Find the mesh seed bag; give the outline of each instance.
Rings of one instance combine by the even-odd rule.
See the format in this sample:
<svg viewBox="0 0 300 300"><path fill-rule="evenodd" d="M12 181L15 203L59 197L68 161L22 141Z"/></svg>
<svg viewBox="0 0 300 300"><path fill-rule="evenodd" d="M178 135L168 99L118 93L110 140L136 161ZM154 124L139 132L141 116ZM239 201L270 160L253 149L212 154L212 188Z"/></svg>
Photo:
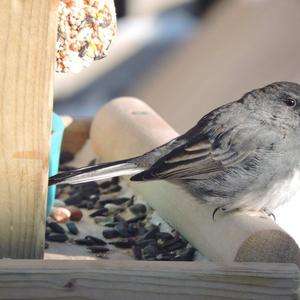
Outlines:
<svg viewBox="0 0 300 300"><path fill-rule="evenodd" d="M103 59L107 54L108 49L116 32L116 17L114 4L113 0L60 0L59 8L58 12L59 16L58 31L56 47L56 71L63 73L67 72L78 73L82 68L87 67L95 60Z"/></svg>

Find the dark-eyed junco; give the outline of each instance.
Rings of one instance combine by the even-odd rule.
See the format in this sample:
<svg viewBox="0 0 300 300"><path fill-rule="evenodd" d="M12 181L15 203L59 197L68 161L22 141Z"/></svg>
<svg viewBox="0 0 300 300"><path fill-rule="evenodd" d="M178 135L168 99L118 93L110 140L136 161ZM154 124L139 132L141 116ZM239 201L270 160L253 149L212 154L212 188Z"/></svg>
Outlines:
<svg viewBox="0 0 300 300"><path fill-rule="evenodd" d="M162 179L180 186L204 203L229 211L235 209L266 210L271 212L278 206L289 200L300 188L300 85L289 82L276 82L245 94L240 100L221 106L205 116L191 129L184 134L153 150L135 158L83 168L59 174L50 178L49 184L67 183L74 184L123 175L134 175L130 180L139 181Z"/></svg>

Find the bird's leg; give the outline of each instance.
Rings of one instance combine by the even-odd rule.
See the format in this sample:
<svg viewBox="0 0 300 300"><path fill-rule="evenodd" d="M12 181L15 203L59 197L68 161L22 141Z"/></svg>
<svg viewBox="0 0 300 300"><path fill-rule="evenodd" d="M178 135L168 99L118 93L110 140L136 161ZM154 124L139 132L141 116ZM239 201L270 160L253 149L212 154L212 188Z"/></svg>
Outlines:
<svg viewBox="0 0 300 300"><path fill-rule="evenodd" d="M221 209L224 213L226 210L224 207L216 207L218 208L214 209L212 216L213 221L214 221L215 213L216 215L217 211Z"/></svg>
<svg viewBox="0 0 300 300"><path fill-rule="evenodd" d="M271 216L273 219L275 223L276 221L276 217L271 211L266 208L263 208L259 211L262 213L268 216L269 218Z"/></svg>

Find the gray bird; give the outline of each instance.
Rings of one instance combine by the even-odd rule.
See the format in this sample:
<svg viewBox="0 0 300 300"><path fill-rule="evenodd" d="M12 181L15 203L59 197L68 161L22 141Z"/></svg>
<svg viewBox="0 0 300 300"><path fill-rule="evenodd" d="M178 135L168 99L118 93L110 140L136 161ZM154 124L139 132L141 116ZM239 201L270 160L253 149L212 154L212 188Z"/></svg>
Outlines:
<svg viewBox="0 0 300 300"><path fill-rule="evenodd" d="M278 206L288 201L300 188L300 85L290 82L276 82L245 94L241 99L219 107L203 117L195 126L184 134L155 149L140 156L115 162L99 164L95 166L81 168L73 171L64 172L50 178L49 185L61 183L74 184L123 175L134 175L130 180L141 181L162 179L182 187L202 202L227 211L238 209L273 211Z"/></svg>

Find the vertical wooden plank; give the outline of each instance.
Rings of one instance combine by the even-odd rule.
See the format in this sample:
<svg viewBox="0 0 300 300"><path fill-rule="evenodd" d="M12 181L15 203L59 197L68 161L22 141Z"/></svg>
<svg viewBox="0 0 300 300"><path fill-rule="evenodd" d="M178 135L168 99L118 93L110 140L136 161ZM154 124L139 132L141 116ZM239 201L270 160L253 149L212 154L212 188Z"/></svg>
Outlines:
<svg viewBox="0 0 300 300"><path fill-rule="evenodd" d="M45 203L47 191L48 163L53 92L53 84L55 49L57 21L57 0L1 0L0 5L0 158L0 257L21 258L41 258L43 254L45 209Z"/></svg>

